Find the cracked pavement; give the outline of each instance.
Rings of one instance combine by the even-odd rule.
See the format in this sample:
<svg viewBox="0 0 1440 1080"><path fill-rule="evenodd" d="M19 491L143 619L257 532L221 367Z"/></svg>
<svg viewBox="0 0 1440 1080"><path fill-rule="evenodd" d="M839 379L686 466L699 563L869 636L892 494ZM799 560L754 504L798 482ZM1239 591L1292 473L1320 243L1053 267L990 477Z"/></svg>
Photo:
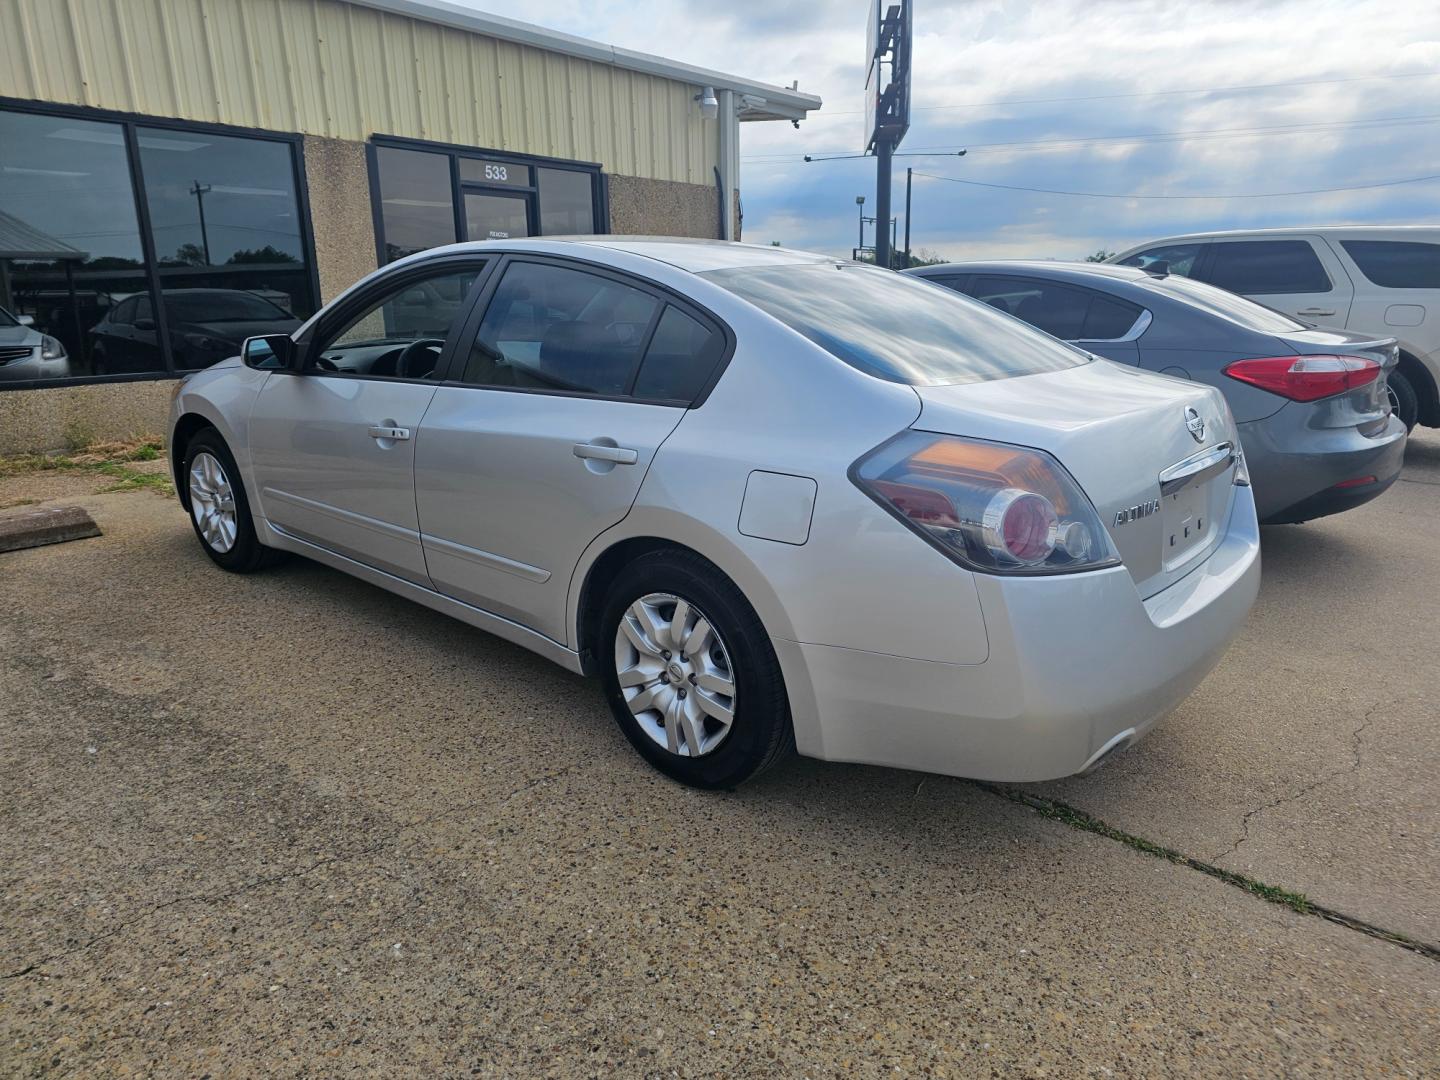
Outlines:
<svg viewBox="0 0 1440 1080"><path fill-rule="evenodd" d="M1440 1071L1440 963L1072 828L960 780L797 760L733 795L692 793L653 774L613 728L598 688L512 646L299 559L250 579L221 574L202 557L175 502L137 492L80 497L106 536L0 557L0 1067L1 1075L628 1075L1412 1075ZM1033 787L1120 828L1418 939L1440 942L1434 779L1440 746L1428 628L1440 594L1440 436L1417 438L1403 485L1356 513L1267 533L1263 596L1239 643L1198 693L1146 740L1093 777Z"/></svg>

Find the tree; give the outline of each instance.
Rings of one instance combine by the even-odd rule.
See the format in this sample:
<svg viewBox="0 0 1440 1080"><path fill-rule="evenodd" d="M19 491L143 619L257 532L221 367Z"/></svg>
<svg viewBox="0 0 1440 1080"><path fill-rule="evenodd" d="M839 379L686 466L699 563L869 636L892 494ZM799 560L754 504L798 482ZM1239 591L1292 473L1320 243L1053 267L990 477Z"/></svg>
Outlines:
<svg viewBox="0 0 1440 1080"><path fill-rule="evenodd" d="M1104 262L1115 255L1116 253L1112 251L1107 251L1103 247L1094 253L1085 257L1085 262L1096 263Z"/></svg>
<svg viewBox="0 0 1440 1080"><path fill-rule="evenodd" d="M263 248L247 250L236 250L227 261L230 264L297 264L299 260L291 254L267 244Z"/></svg>
<svg viewBox="0 0 1440 1080"><path fill-rule="evenodd" d="M902 251L894 252L894 261L896 269L943 264L949 261L946 257L928 248L919 248L911 253L907 259L906 254Z"/></svg>
<svg viewBox="0 0 1440 1080"><path fill-rule="evenodd" d="M174 254L168 262L172 265L197 266L204 266L208 264L201 246L193 243L184 243L177 248Z"/></svg>

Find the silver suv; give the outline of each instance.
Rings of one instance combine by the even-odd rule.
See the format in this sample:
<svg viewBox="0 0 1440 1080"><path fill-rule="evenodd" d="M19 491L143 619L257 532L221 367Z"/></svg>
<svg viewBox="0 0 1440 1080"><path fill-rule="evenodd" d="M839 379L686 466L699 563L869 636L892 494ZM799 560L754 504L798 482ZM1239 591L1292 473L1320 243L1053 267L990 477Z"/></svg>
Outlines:
<svg viewBox="0 0 1440 1080"><path fill-rule="evenodd" d="M1314 325L1340 327L1370 335L1394 337L1400 342L1400 365L1388 375L1392 404L1408 429L1418 424L1440 428L1440 250L1440 226L1339 226L1193 234L1170 237L1139 245L1112 257L1109 261L1139 267L1165 262L1170 273L1192 277L1248 297Z"/></svg>

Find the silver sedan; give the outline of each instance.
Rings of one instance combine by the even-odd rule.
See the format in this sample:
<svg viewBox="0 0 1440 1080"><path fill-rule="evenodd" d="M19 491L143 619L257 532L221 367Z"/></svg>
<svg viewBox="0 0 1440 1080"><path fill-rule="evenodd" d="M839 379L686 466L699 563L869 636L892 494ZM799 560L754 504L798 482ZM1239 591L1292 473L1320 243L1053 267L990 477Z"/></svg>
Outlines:
<svg viewBox="0 0 1440 1080"><path fill-rule="evenodd" d="M252 572L286 551L320 561L529 648L573 671L598 675L620 727L641 755L670 776L701 787L733 787L795 748L811 756L1010 781L1059 777L1093 768L1172 710L1219 660L1252 604L1260 577L1257 516L1233 421L1219 392L1095 359L972 300L903 276L814 254L712 242L599 237L468 244L436 249L390 264L337 298L292 335L248 339L243 355L187 378L173 400L170 447L176 484L206 554L225 570Z"/></svg>

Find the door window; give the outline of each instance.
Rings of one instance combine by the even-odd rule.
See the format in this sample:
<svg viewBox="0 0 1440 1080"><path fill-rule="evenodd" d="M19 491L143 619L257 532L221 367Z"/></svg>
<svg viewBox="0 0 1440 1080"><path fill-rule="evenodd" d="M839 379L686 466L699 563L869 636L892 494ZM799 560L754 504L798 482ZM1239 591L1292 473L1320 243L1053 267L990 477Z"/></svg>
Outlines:
<svg viewBox="0 0 1440 1080"><path fill-rule="evenodd" d="M463 381L472 385L617 396L626 393L661 303L649 293L603 276L566 267L519 261L508 266L487 310L464 368Z"/></svg>
<svg viewBox="0 0 1440 1080"><path fill-rule="evenodd" d="M1422 289L1440 289L1440 244L1412 242L1382 241L1341 241L1342 246L1355 262L1364 276L1375 285L1387 288Z"/></svg>
<svg viewBox="0 0 1440 1080"><path fill-rule="evenodd" d="M672 305L668 305L663 312L647 350L633 389L633 397L691 403L701 393L724 353L725 341L723 335Z"/></svg>
<svg viewBox="0 0 1440 1080"><path fill-rule="evenodd" d="M1310 243L1303 240L1241 241L1214 244L1212 257L1201 278L1216 286L1244 295L1325 293L1332 291L1332 285Z"/></svg>
<svg viewBox="0 0 1440 1080"><path fill-rule="evenodd" d="M1122 265L1144 268L1151 267L1158 263L1166 263L1168 273L1189 277L1193 275L1200 255L1205 245L1197 243L1183 243L1152 248L1122 260Z"/></svg>
<svg viewBox="0 0 1440 1080"><path fill-rule="evenodd" d="M523 196L498 195L467 192L464 197L467 236L469 240L501 240L526 237L530 236L527 207L528 199Z"/></svg>
<svg viewBox="0 0 1440 1080"><path fill-rule="evenodd" d="M325 372L380 378L433 379L444 344L483 266L469 265L425 276L408 278L353 318L317 352L313 367Z"/></svg>
<svg viewBox="0 0 1440 1080"><path fill-rule="evenodd" d="M970 295L1063 340L1101 341L1122 338L1132 329L1143 311L1139 306L1084 288L1037 280L994 275L976 277L970 287Z"/></svg>

